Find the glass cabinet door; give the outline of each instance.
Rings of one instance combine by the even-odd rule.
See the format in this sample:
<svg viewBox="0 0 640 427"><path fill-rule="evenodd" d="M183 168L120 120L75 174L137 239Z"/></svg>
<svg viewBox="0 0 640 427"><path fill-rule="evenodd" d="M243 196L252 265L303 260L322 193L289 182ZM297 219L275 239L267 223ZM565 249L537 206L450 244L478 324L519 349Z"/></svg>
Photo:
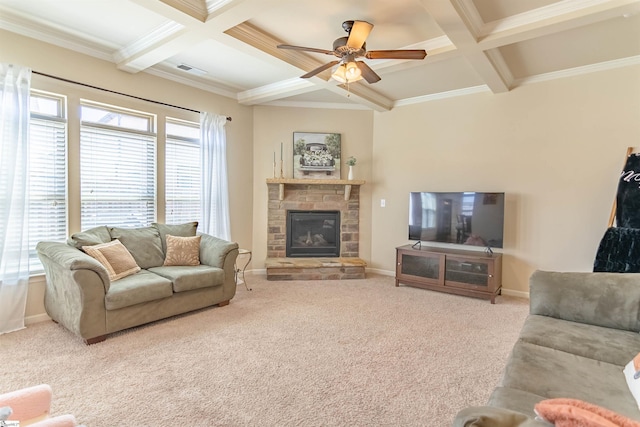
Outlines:
<svg viewBox="0 0 640 427"><path fill-rule="evenodd" d="M415 250L414 253L407 253L401 252L399 259L398 271L397 272L400 277L410 278L414 280L418 279L425 282L436 283L441 284L444 279L443 275L444 257L437 254L429 253L421 253L415 254Z"/></svg>
<svg viewBox="0 0 640 427"><path fill-rule="evenodd" d="M468 260L470 259L457 259L454 257L447 257L445 271L445 283L455 282L457 285L466 286L474 288L488 288L491 284L491 278L493 277L491 265L487 262Z"/></svg>

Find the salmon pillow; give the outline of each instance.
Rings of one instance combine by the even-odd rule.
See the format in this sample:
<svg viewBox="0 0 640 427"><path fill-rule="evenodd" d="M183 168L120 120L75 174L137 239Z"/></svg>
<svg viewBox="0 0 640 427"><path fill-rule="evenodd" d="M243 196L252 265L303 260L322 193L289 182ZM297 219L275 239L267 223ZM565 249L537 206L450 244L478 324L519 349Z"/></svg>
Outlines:
<svg viewBox="0 0 640 427"><path fill-rule="evenodd" d="M577 399L557 398L553 399L544 400L535 405L534 410L538 417L545 421L550 423L557 427L640 427L640 422L635 421L607 409Z"/></svg>

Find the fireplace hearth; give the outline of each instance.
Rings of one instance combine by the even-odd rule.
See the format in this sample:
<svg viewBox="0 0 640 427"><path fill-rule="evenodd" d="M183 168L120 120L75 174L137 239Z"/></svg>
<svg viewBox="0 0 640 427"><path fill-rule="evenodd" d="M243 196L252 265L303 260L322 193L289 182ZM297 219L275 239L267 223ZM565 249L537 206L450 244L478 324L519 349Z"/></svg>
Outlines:
<svg viewBox="0 0 640 427"><path fill-rule="evenodd" d="M340 256L340 211L298 211L291 210L287 211L286 246L286 257L336 257Z"/></svg>

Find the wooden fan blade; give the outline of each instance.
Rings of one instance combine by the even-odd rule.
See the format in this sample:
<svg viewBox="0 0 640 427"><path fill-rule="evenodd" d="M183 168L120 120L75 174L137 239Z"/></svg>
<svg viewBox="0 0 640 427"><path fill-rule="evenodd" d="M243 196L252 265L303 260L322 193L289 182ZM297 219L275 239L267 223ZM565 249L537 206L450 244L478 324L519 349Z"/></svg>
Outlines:
<svg viewBox="0 0 640 427"><path fill-rule="evenodd" d="M301 76L301 78L308 78L312 77L321 72L339 63L339 61L335 60L321 66Z"/></svg>
<svg viewBox="0 0 640 427"><path fill-rule="evenodd" d="M365 56L366 58L371 59L401 59L420 60L424 59L427 55L426 50L376 50L372 51L368 51Z"/></svg>
<svg viewBox="0 0 640 427"><path fill-rule="evenodd" d="M380 76L379 76L365 63L361 61L356 61L356 63L361 72L362 77L370 84L375 83L381 80Z"/></svg>
<svg viewBox="0 0 640 427"><path fill-rule="evenodd" d="M365 21L354 21L347 42L347 46L350 48L357 49L361 49L366 40L373 27L373 25Z"/></svg>
<svg viewBox="0 0 640 427"><path fill-rule="evenodd" d="M314 48L297 46L282 44L276 46L278 47L276 48L304 51L319 53L330 55L334 55L334 52L329 50Z"/></svg>

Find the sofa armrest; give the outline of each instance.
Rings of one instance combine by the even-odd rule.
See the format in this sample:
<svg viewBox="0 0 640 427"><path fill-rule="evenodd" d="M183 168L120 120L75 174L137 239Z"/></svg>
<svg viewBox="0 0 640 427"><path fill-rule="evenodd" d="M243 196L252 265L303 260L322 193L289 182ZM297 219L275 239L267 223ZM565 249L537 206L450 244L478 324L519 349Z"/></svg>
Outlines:
<svg viewBox="0 0 640 427"><path fill-rule="evenodd" d="M24 422L43 419L49 415L52 398L52 390L50 386L46 384L41 384L9 392L0 395L0 407L9 406L12 411L12 415L7 419L12 420L17 420Z"/></svg>
<svg viewBox="0 0 640 427"><path fill-rule="evenodd" d="M220 268L224 268L227 256L233 251L237 251L239 247L237 243L228 241L206 234L198 234L201 236L200 251L200 260L202 264Z"/></svg>
<svg viewBox="0 0 640 427"><path fill-rule="evenodd" d="M44 305L48 315L55 321L63 325L72 332L86 340L107 334L105 298L111 284L106 270L99 262L83 252L64 243L40 242L36 247L40 259L44 267L46 278Z"/></svg>
<svg viewBox="0 0 640 427"><path fill-rule="evenodd" d="M535 271L530 278L530 313L576 322L611 328L639 332L640 328L640 274L630 273L552 272L546 271Z"/></svg>
<svg viewBox="0 0 640 427"><path fill-rule="evenodd" d="M487 406L479 406L477 407L469 407L462 410L456 415L453 423L453 427L551 427L551 424L542 421L538 421L521 413L505 409Z"/></svg>
<svg viewBox="0 0 640 427"><path fill-rule="evenodd" d="M65 243L55 242L40 242L35 246L39 256L46 269L46 263L53 263L58 264L61 268L73 271L76 270L90 270L95 272L99 275L103 282L105 287L105 293L109 291L110 281L107 270L99 261L78 249Z"/></svg>

